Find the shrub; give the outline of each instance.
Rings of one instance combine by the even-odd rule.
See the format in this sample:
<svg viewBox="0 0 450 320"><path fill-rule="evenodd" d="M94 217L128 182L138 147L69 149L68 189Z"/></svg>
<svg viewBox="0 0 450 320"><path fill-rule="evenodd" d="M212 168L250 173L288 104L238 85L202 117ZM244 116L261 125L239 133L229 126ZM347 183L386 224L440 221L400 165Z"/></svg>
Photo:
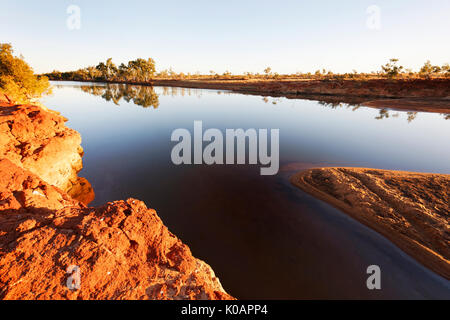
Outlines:
<svg viewBox="0 0 450 320"><path fill-rule="evenodd" d="M28 103L34 100L39 99L42 95L50 93L50 85L48 79L49 78L36 76L31 68L22 58L14 56L12 46L9 44L0 44L0 88L10 99L17 103Z"/></svg>
<svg viewBox="0 0 450 320"><path fill-rule="evenodd" d="M382 66L382 69L385 74L388 78L394 78L398 76L401 72L403 70L403 66L397 66L398 59L390 59L390 60L386 65Z"/></svg>

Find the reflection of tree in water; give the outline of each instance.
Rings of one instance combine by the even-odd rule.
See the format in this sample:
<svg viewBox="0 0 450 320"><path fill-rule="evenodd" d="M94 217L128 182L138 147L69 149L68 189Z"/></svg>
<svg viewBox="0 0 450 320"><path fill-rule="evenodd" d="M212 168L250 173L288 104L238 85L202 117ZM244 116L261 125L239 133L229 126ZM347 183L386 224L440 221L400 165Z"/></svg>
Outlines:
<svg viewBox="0 0 450 320"><path fill-rule="evenodd" d="M387 109L381 109L379 112L379 114L375 119L379 120L384 119L386 119L390 117L399 117L399 113L398 112L392 115L388 112L391 112ZM419 112L415 112L411 111L406 113L407 115L407 119L408 123L410 123L416 119L418 115ZM445 117L443 118L446 120L450 120L450 114L440 114Z"/></svg>
<svg viewBox="0 0 450 320"><path fill-rule="evenodd" d="M339 101L331 101L317 100L318 104L333 109L343 108L352 109L352 111L354 111L358 110L361 106L360 104L354 103L347 103Z"/></svg>
<svg viewBox="0 0 450 320"><path fill-rule="evenodd" d="M202 95L202 89L189 88L177 87L163 87L162 90L162 95L165 96L170 96L174 97L179 96L185 97L186 96L192 96L194 95L201 99Z"/></svg>
<svg viewBox="0 0 450 320"><path fill-rule="evenodd" d="M281 103L282 100L279 98L273 98L271 102L274 105L278 105L276 104ZM262 99L266 104L269 103L269 98L267 97L263 97L263 99Z"/></svg>
<svg viewBox="0 0 450 320"><path fill-rule="evenodd" d="M345 105L347 109L351 108L353 112L354 111L355 111L361 107L361 105L357 104L354 105L350 104L335 102L331 102L333 103L322 101L318 101L319 104L333 109L342 108L343 108ZM379 110L379 115L374 118L378 120L379 120L391 118L398 118L400 115L399 111L393 114L389 113L392 112L384 107L383 109ZM410 123L417 118L419 112L407 112L407 119L408 123ZM443 115L445 120L450 120L450 114L441 114Z"/></svg>
<svg viewBox="0 0 450 320"><path fill-rule="evenodd" d="M151 106L155 109L159 107L159 97L151 86L137 86L125 84L107 84L106 86L90 85L81 86L81 90L88 93L101 97L107 101L112 101L114 104L119 105L122 98L127 102L131 101L135 104L146 108Z"/></svg>
<svg viewBox="0 0 450 320"><path fill-rule="evenodd" d="M407 117L408 123L409 123L416 119L418 112L407 112Z"/></svg>
<svg viewBox="0 0 450 320"><path fill-rule="evenodd" d="M374 119L380 120L383 119L391 117L390 116L389 111L386 109L382 109L379 111L379 115Z"/></svg>
<svg viewBox="0 0 450 320"><path fill-rule="evenodd" d="M400 113L390 114L390 111L387 109L382 109L379 111L379 115L374 119L380 120L390 118L390 117L397 118L400 116ZM418 112L407 112L407 120L409 123L413 121L417 116Z"/></svg>
<svg viewBox="0 0 450 320"><path fill-rule="evenodd" d="M395 118L399 117L399 113L398 112L392 115L390 114L388 109L383 109L379 111L379 114L375 119L379 120L384 119L390 118L391 117L395 117ZM410 123L414 120L415 120L418 114L418 112L407 112L407 119L408 123Z"/></svg>
<svg viewBox="0 0 450 320"><path fill-rule="evenodd" d="M334 109L341 108L345 105L343 103L339 102L330 102L322 101L318 101L318 102L320 105L328 107Z"/></svg>
<svg viewBox="0 0 450 320"><path fill-rule="evenodd" d="M354 111L358 110L359 108L363 106L362 103L358 103L358 101L348 101L344 102L338 98L328 98L326 97L312 96L307 100L313 100L317 101L320 105L334 109L341 108L345 108L349 109L350 108ZM395 113L393 114L390 113L394 111L386 108L382 108L384 109L379 110L379 115L374 118L378 120L392 118L397 118L402 114L398 111L395 111ZM411 112L413 111L405 113L407 114L407 120L409 124L418 117L419 112ZM445 120L450 120L450 114L441 114Z"/></svg>
<svg viewBox="0 0 450 320"><path fill-rule="evenodd" d="M92 85L87 85L81 86L82 91L101 97L107 101L113 101L117 106L122 98L128 102L132 101L136 104L146 108L151 106L155 109L159 107L159 97L155 92L153 87L149 86L140 86L124 84L107 84L106 86ZM192 88L163 87L161 95L168 96L193 96L202 97L202 89ZM338 99L319 100L317 96L314 100L320 105L334 109L345 108L355 111L359 109L362 105L355 102L350 103L341 101ZM379 115L374 118L378 120L387 119L391 117L396 118L401 115L397 110L395 114L390 114L391 110L384 108L379 111ZM407 112L407 120L409 124L417 118L419 112ZM281 99L272 97L271 102L266 95L262 100L266 103L272 102L272 104L277 104ZM232 92L222 91L217 91L218 95L224 94L229 95L233 94ZM450 120L450 114L441 114L445 120ZM57 85L55 87L65 87Z"/></svg>

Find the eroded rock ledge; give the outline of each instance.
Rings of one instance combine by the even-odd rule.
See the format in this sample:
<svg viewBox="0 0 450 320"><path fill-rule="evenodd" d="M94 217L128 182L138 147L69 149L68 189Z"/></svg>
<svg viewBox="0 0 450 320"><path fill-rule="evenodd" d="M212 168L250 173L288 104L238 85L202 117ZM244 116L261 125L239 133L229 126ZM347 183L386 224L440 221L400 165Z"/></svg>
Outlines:
<svg viewBox="0 0 450 320"><path fill-rule="evenodd" d="M234 299L225 292L210 266L192 256L189 248L167 229L153 209L148 209L143 202L133 199L109 203L99 208L90 208L62 190L70 190L86 203L91 199L83 198L91 186L84 180L74 185L79 180L76 174L81 168L81 139L79 133L64 126L65 119L56 113L37 106L16 106L0 99L0 299ZM81 287L75 291L68 288L67 281L71 275L66 272L69 266L79 266L81 273Z"/></svg>
<svg viewBox="0 0 450 320"><path fill-rule="evenodd" d="M89 208L33 174L4 159L0 163L0 299L233 299L223 289L211 268L204 262L193 257L189 248L167 229L153 209L148 209L143 202L133 199L113 202L99 208ZM81 289L72 291L66 285L69 275L65 272L70 265L79 266L81 271Z"/></svg>
<svg viewBox="0 0 450 320"><path fill-rule="evenodd" d="M71 193L71 189L78 190L83 186L92 193L83 199L88 203L93 200L94 195L86 181L78 177L77 173L82 169L82 158L83 150L81 146L81 137L79 133L65 126L66 119L54 111L46 110L42 107L30 105L18 105L10 104L0 100L0 158L8 159L17 165L34 173L48 183Z"/></svg>
<svg viewBox="0 0 450 320"><path fill-rule="evenodd" d="M380 233L395 243L398 247L432 270L450 280L450 175L417 173L358 168L318 168L303 171L292 177L291 181L303 190L318 198L327 202Z"/></svg>

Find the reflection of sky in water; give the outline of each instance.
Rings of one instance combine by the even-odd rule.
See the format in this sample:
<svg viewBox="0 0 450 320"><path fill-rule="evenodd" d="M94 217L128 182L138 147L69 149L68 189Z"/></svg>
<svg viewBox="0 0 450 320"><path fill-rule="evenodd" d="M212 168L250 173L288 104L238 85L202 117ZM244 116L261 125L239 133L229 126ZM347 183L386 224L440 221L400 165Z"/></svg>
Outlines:
<svg viewBox="0 0 450 320"><path fill-rule="evenodd" d="M119 106L66 84L43 102L50 108L59 111L69 119L68 125L82 133L84 151L82 175L91 182L97 195L93 205L131 197L143 200L150 207L156 208L164 223L191 248L195 256L205 260L211 265L226 289L239 298L397 298L450 297L449 283L430 272L402 253L383 238L329 206L303 193L288 182L289 175L296 170L313 165L340 165L450 173L450 121L439 114L418 113L414 121L408 122L406 112L391 111L389 118L377 120L380 110L360 107L355 111L346 105L334 109L314 101L267 98L236 94L214 90L155 88L159 105L155 110L152 106L145 108L120 100ZM202 120L204 128L257 128L280 128L280 161L283 169L276 177L259 176L259 166L174 166L170 159L172 131L177 128L192 129L194 120ZM379 264L385 275L381 292L368 291L365 286L367 265ZM154 101L142 96L140 101Z"/></svg>
<svg viewBox="0 0 450 320"><path fill-rule="evenodd" d="M334 108L321 105L314 101L279 98L266 98L266 104L260 96L241 95L211 90L155 87L155 91L159 97L159 105L157 109L139 107L122 99L117 106L100 98L82 93L76 89L68 87L63 89L55 89L55 95L47 99L47 105L60 111L69 119L69 125L80 131L85 141L90 141L85 145L87 156L96 153L100 144L105 152L108 146L121 144L131 151L137 148L155 148L154 142L166 150L170 144L170 135L173 130L180 127L192 130L194 120L202 120L204 129L211 128L280 128L280 151L281 163L292 162L309 162L429 172L450 173L450 121L446 120L444 115L428 113L417 113L414 120L408 122L408 112L389 111L389 118L378 119L381 110L361 107L352 112L353 106L344 105Z"/></svg>

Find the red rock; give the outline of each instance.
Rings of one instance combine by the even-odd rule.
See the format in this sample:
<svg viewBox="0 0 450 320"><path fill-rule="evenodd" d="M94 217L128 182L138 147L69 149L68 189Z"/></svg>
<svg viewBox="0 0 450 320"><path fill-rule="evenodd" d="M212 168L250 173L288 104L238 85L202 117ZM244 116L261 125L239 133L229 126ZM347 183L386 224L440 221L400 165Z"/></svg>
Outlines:
<svg viewBox="0 0 450 320"><path fill-rule="evenodd" d="M189 248L167 229L153 209L148 209L143 202L133 199L113 202L99 208L88 208L55 187L48 184L32 173L17 166L4 158L0 164L0 299L233 299L223 289L211 268L204 262L193 257ZM81 273L81 286L79 290L70 290L66 285L70 274L66 273L67 268L73 265L79 266Z"/></svg>
<svg viewBox="0 0 450 320"><path fill-rule="evenodd" d="M78 132L65 126L66 119L57 113L38 106L25 105L2 105L0 109L0 158L7 158L17 165L34 173L50 184L54 185L64 190L69 190L78 179L77 174L82 168L82 158L81 137Z"/></svg>

